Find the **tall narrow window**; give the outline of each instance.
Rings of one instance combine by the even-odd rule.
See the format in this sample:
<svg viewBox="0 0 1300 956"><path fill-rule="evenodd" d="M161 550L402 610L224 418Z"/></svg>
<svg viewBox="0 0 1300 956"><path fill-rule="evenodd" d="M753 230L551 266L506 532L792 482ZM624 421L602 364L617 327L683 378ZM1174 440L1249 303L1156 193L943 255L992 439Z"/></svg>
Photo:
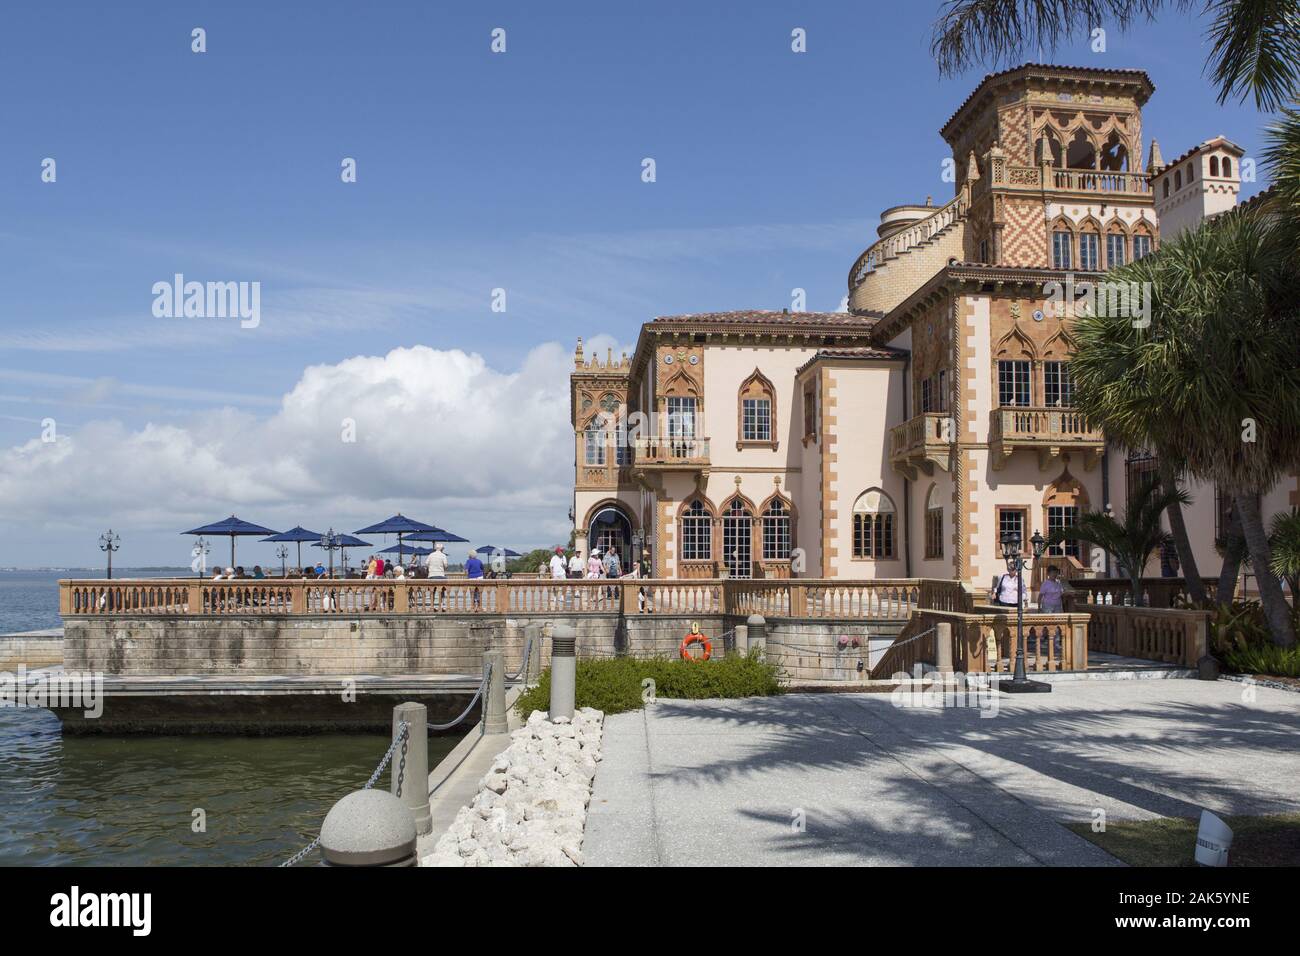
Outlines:
<svg viewBox="0 0 1300 956"><path fill-rule="evenodd" d="M765 398L746 398L742 400L742 440L749 441L767 442L771 440L771 399Z"/></svg>
<svg viewBox="0 0 1300 956"><path fill-rule="evenodd" d="M1031 405L1030 390L1030 362L1026 360L998 360L998 371L999 405L1003 407L1024 407Z"/></svg>
<svg viewBox="0 0 1300 956"><path fill-rule="evenodd" d="M695 450L696 422L696 399L689 397L668 397L667 402L668 419L667 423L670 448L673 456L679 458L693 457Z"/></svg>
<svg viewBox="0 0 1300 956"><path fill-rule="evenodd" d="M607 431L598 425L599 415L587 427L584 434L585 463L590 466L603 466L606 462L606 452L608 435Z"/></svg>
<svg viewBox="0 0 1300 956"><path fill-rule="evenodd" d="M1232 177L1232 159L1225 157L1222 161L1223 177Z"/></svg>
<svg viewBox="0 0 1300 956"><path fill-rule="evenodd" d="M921 412L926 413L936 410L934 406L933 384L931 378L926 378L921 381Z"/></svg>
<svg viewBox="0 0 1300 956"><path fill-rule="evenodd" d="M789 508L781 499L773 499L762 517L762 556L764 560L787 560L791 557L792 543L791 518Z"/></svg>
<svg viewBox="0 0 1300 956"><path fill-rule="evenodd" d="M803 393L804 438L816 438L816 395L814 387L808 386Z"/></svg>
<svg viewBox="0 0 1300 956"><path fill-rule="evenodd" d="M723 560L731 577L748 578L752 576L752 514L739 498L733 500L723 514L722 528L723 534Z"/></svg>
<svg viewBox="0 0 1300 956"><path fill-rule="evenodd" d="M1209 165L1210 175L1218 178L1220 166L1218 156L1211 156L1209 160Z"/></svg>
<svg viewBox="0 0 1300 956"><path fill-rule="evenodd" d="M1099 237L1097 233L1086 232L1081 234L1079 238L1080 248L1080 269L1087 271L1097 271L1098 267L1099 243Z"/></svg>
<svg viewBox="0 0 1300 956"><path fill-rule="evenodd" d="M929 506L925 514L925 559L938 559L943 557L943 511L941 507Z"/></svg>
<svg viewBox="0 0 1300 956"><path fill-rule="evenodd" d="M1133 235L1133 259L1135 260L1143 258L1151 252L1151 241L1150 237L1142 235Z"/></svg>
<svg viewBox="0 0 1300 956"><path fill-rule="evenodd" d="M1068 269L1072 268L1071 248L1072 244L1072 234L1068 231L1058 230L1053 233L1052 239L1053 243L1053 266L1057 269Z"/></svg>
<svg viewBox="0 0 1300 956"><path fill-rule="evenodd" d="M940 370L937 374L937 390L936 401L937 411L944 412L948 410L948 399L946 370Z"/></svg>
<svg viewBox="0 0 1300 956"><path fill-rule="evenodd" d="M685 561L712 559L711 535L712 525L712 517L699 499L690 504L679 519L679 525L681 533L681 559Z"/></svg>
<svg viewBox="0 0 1300 956"><path fill-rule="evenodd" d="M1072 407L1074 390L1068 362L1054 361L1048 361L1043 364L1044 374L1044 399L1047 406L1052 407Z"/></svg>
<svg viewBox="0 0 1300 956"><path fill-rule="evenodd" d="M1120 233L1109 233L1107 237L1107 268L1114 268L1124 265L1126 260L1126 237Z"/></svg>
<svg viewBox="0 0 1300 956"><path fill-rule="evenodd" d="M1077 526L1080 511L1077 506L1058 506L1054 505L1047 508L1047 529L1049 537L1052 533L1064 528ZM1081 549L1079 540L1072 540L1049 546L1048 553L1057 556L1066 555L1076 558L1080 558Z"/></svg>
<svg viewBox="0 0 1300 956"><path fill-rule="evenodd" d="M854 507L852 552L854 558L885 559L894 557L895 512L892 501L879 490L872 489L860 496Z"/></svg>
<svg viewBox="0 0 1300 956"><path fill-rule="evenodd" d="M1159 482L1159 463L1157 457L1143 450L1131 452L1125 462L1126 490L1126 513L1131 511L1134 503L1141 493L1144 487Z"/></svg>

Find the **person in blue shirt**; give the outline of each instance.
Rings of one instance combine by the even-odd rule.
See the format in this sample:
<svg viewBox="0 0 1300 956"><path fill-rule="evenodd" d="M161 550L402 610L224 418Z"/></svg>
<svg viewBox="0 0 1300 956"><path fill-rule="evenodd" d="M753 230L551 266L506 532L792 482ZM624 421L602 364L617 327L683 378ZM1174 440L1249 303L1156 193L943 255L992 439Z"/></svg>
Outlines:
<svg viewBox="0 0 1300 956"><path fill-rule="evenodd" d="M482 579L484 575L484 565L477 555L477 551L471 550L468 555L465 565L467 579ZM479 608L481 604L481 590L475 587L472 592L472 600L474 608Z"/></svg>

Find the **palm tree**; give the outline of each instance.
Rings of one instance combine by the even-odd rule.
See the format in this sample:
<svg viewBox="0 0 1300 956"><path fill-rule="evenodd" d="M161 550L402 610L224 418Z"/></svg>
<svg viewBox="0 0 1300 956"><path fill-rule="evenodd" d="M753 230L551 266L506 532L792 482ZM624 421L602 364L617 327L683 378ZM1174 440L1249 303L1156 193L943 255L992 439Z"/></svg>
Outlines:
<svg viewBox="0 0 1300 956"><path fill-rule="evenodd" d="M944 76L956 75L975 65L1010 65L1043 48L1054 52L1059 42L1090 33L1095 27L1113 24L1123 32L1139 20L1151 20L1166 8L1182 14L1203 5L1192 0L946 0L932 32L931 50ZM1300 7L1295 0L1205 0L1203 14L1212 17L1207 33L1213 45L1206 64L1218 89L1220 104L1231 98L1253 98L1257 107L1272 112L1290 102L1300 84Z"/></svg>
<svg viewBox="0 0 1300 956"><path fill-rule="evenodd" d="M1158 253L1112 271L1108 277L1117 281L1146 283L1151 295L1151 327L1139 328L1126 316L1082 315L1073 327L1080 346L1072 364L1078 404L1087 415L1122 441L1156 428L1192 476L1230 490L1275 643L1293 645L1296 638L1278 580L1270 573L1269 547L1260 510L1260 496L1300 461L1300 259L1277 239L1284 228L1279 219L1238 211L1227 213L1164 244Z"/></svg>
<svg viewBox="0 0 1300 956"><path fill-rule="evenodd" d="M1272 555L1271 571L1280 578L1286 580L1291 592L1293 605L1300 608L1300 509L1293 508L1289 513L1280 513L1275 515L1271 523L1269 537Z"/></svg>
<svg viewBox="0 0 1300 956"><path fill-rule="evenodd" d="M1151 555L1165 544L1169 537L1162 527L1161 516L1172 503L1187 500L1187 492L1177 489L1169 490L1157 482L1145 482L1140 487L1121 521L1107 512L1092 511L1082 514L1075 525L1058 529L1049 536L1048 543L1055 544L1065 541L1081 541L1100 548L1114 556L1121 569L1130 579L1134 606L1142 606L1141 578Z"/></svg>

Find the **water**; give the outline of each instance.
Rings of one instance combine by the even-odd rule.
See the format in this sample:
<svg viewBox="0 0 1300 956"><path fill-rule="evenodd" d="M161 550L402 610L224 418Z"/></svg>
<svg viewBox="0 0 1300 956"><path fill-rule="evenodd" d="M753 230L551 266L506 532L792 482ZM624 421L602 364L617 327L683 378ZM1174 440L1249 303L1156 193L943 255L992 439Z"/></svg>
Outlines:
<svg viewBox="0 0 1300 956"><path fill-rule="evenodd" d="M62 736L58 719L49 710L0 708L0 865L277 865L315 838L326 811L341 797L363 785L390 744L386 734L307 735L276 737L190 736ZM0 634L59 626L56 582L69 572L0 572ZM447 754L458 740L454 736L430 739L430 767ZM206 832L194 832L195 809L205 812ZM387 787L387 772L376 785Z"/></svg>

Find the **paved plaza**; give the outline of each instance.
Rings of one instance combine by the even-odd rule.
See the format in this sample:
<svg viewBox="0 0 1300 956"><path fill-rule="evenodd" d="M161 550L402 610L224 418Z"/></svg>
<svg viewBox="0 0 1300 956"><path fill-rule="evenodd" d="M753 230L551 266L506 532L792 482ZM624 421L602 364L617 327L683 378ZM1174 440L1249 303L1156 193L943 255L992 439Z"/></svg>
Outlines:
<svg viewBox="0 0 1300 956"><path fill-rule="evenodd" d="M1300 810L1300 695L1265 687L1176 679L1060 682L1046 695L997 695L995 712L974 707L898 707L888 694L800 694L742 700L660 701L640 711L609 717L588 820L583 854L588 865L1119 865L1111 856L1065 828L1062 822L1091 821L1099 808L1109 821L1197 815L1204 807L1223 814L1268 814Z"/></svg>

